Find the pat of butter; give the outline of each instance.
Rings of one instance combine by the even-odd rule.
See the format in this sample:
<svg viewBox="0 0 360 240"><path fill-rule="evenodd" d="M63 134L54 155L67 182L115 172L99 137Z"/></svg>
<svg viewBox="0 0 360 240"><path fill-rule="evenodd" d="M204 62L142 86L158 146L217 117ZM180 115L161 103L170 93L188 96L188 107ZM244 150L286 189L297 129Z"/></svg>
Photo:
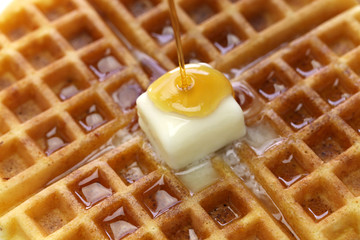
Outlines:
<svg viewBox="0 0 360 240"><path fill-rule="evenodd" d="M231 95L222 100L217 109L213 112L205 117L200 118L194 117L189 117L174 113L164 112L157 108L145 92L137 100L137 104L139 119L139 124L162 159L174 170L178 170L198 160L228 144L235 140L244 136L246 132L243 113L241 108Z"/></svg>

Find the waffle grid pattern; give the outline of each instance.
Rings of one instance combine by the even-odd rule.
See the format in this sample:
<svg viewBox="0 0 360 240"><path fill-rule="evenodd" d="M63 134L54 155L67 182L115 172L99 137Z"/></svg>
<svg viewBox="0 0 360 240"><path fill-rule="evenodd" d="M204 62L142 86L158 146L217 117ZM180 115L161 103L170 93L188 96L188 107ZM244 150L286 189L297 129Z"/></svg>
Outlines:
<svg viewBox="0 0 360 240"><path fill-rule="evenodd" d="M99 239L114 238L105 219L121 209L124 213L119 217L138 229L127 238L158 239L188 236L192 228L200 239L294 239L287 229L274 219L244 184L220 159L212 161L221 179L216 183L193 197L169 170L159 165L141 135L48 187L47 183L80 162L109 139L118 130L128 128L136 119L134 104L136 98L158 74L176 66L175 44L172 39L166 1L152 0L148 2L124 0L89 0L39 1L18 2L0 23L0 62L4 67L0 72L0 216L1 227L11 232L13 239ZM296 0L188 1L177 1L186 62L206 61L226 74L234 85L240 83L252 98L250 104L241 106L246 110L247 124L254 124L260 112L285 141L258 157L245 143L238 150L238 154L250 167L255 176L280 209L290 225L301 239L346 239L359 236L357 203L359 194L358 133L360 127L356 105L359 100L358 66L360 10L355 1L315 0ZM157 212L151 208L153 186L176 199L171 211ZM79 188L85 180L99 187L105 195L87 203ZM124 171L135 159L147 176L130 184ZM132 93L123 97L124 92ZM246 92L236 92L240 96Z"/></svg>
<svg viewBox="0 0 360 240"><path fill-rule="evenodd" d="M115 213L122 206L126 214L120 218L140 228L128 238L133 239L179 239L189 228L194 229L199 238L222 239L234 236L241 236L250 238L266 236L267 239L289 239L282 228L278 226L275 220L265 211L239 179L235 177L231 170L224 166L222 161L214 160L213 164L220 176L216 189L210 188L192 197L188 191L169 170L163 168L153 159L149 158L146 148L141 138L136 138L77 171L76 175L72 174L51 186L30 199L31 204L23 204L16 209L18 213L5 221L5 225L10 228L33 229L22 233L17 230L18 235L13 236L28 239L105 239L110 222L103 220ZM95 181L110 190L109 194L105 195L88 205L82 199L80 195L76 193L80 183L96 173ZM153 195L147 195L146 191L154 186L165 191L178 200L170 211L156 215L148 201L153 201ZM126 170L135 160L148 176L130 184L126 179ZM234 216L220 213L211 215L215 208L226 205L232 209ZM230 219L234 221L223 226L219 223L226 223ZM213 219L218 219L219 224ZM184 221L174 220L178 218Z"/></svg>
<svg viewBox="0 0 360 240"><path fill-rule="evenodd" d="M356 104L358 100L359 84L356 65L359 50L357 40L349 36L356 36L360 26L358 18L359 8L356 8L324 24L270 57L238 78L250 85L256 98L264 105L263 118L270 122L283 138L283 142L259 157L245 158L259 180L275 202L284 204L278 205L295 231L304 239L349 239L358 237L358 200L358 168L357 161L359 137ZM275 83L284 87L276 88ZM247 146L239 150L240 154ZM339 35L334 34L338 28Z"/></svg>
<svg viewBox="0 0 360 240"><path fill-rule="evenodd" d="M97 26L89 21L94 13L81 10L81 2L76 4L69 1L62 3L73 11L57 20L48 21L39 9L30 4L25 4L17 14L21 14L25 11L32 16L38 27L36 31L24 36L13 42L5 41L4 35L3 50L4 61L10 58L15 62L9 69L20 69L27 76L1 91L2 112L1 117L6 134L2 136L2 166L1 181L3 194L1 212L7 211L16 202L8 201L8 198L20 200L32 192L17 191L23 183L29 181L33 183L30 191L35 192L44 187L47 182L84 158L94 150L100 146L119 129L129 124L134 116L133 106L134 101L121 105L116 104L112 99L112 95L119 90L132 87L140 94L147 84L146 78L141 70L137 70L137 63L125 49L104 26ZM92 72L90 66L106 56L115 56L115 63L125 67L115 76L110 77L107 82ZM66 39L74 38L77 45L87 43L91 39L92 43L76 51ZM97 114L94 123L90 123L91 127L81 124L86 116L92 113ZM83 34L83 29L91 29L93 35L97 35L98 39L89 38L85 41L83 36L75 34ZM52 150L48 140L53 137L61 138L61 144L55 144ZM13 76L5 72L0 81L5 84ZM73 29L63 28L71 23L79 29ZM40 172L47 172L41 180L36 177ZM114 75L111 71L104 69L104 75ZM52 136L46 136L55 128L57 132ZM20 26L28 23L25 18ZM73 24L73 19L81 24ZM60 60L55 60L58 56L62 56ZM71 91L63 91L69 87ZM16 30L9 29L9 33ZM88 111L92 107L94 112ZM24 148L17 151L13 149Z"/></svg>

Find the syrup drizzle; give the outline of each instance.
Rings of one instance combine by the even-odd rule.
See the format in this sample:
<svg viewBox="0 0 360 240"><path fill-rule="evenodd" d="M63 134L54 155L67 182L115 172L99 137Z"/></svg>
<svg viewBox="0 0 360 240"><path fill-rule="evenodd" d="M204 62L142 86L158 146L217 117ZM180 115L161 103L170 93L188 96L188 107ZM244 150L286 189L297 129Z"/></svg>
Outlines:
<svg viewBox="0 0 360 240"><path fill-rule="evenodd" d="M153 217L154 218L155 218L167 211L172 207L181 202L175 195L171 193L169 187L168 187L164 177L163 175L158 181L149 188L143 192L141 198L143 202L143 203L146 207L151 213Z"/></svg>
<svg viewBox="0 0 360 240"><path fill-rule="evenodd" d="M79 182L75 188L74 192L75 194L78 198L85 206L86 210L90 209L92 206L106 198L111 196L113 193L112 189L110 187L104 186L103 182L101 178L100 173L98 169L96 169L92 174Z"/></svg>
<svg viewBox="0 0 360 240"><path fill-rule="evenodd" d="M189 64L185 66L184 61L184 57L181 44L179 24L175 7L174 0L168 0L170 10L170 14L174 30L174 34L176 41L177 51L179 63L179 70L175 69L167 73L162 76L148 87L147 92L150 99L158 108L165 112L173 112L190 117L203 117L208 115L216 109L224 98L233 95L233 89L230 83L223 74L206 64Z"/></svg>
<svg viewBox="0 0 360 240"><path fill-rule="evenodd" d="M179 23L174 2L174 0L168 0L168 2L170 10L170 15L172 24L174 31L174 35L176 43L177 52L179 64L181 78L181 82L178 86L180 89L186 91L191 89L192 87L191 78L187 77L185 69L185 64L182 46L181 41Z"/></svg>
<svg viewBox="0 0 360 240"><path fill-rule="evenodd" d="M128 215L124 207L121 207L118 209L112 214L104 218L103 223L103 227L107 236L112 240L118 240L134 232L138 229L138 226L131 221L130 220Z"/></svg>

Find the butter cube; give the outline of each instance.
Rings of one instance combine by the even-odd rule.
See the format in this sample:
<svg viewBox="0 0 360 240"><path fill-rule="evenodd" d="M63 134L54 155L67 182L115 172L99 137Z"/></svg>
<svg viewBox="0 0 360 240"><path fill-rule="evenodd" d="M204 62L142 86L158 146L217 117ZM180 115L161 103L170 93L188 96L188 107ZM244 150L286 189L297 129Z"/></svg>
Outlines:
<svg viewBox="0 0 360 240"><path fill-rule="evenodd" d="M145 91L137 100L137 104L140 126L145 133L160 156L172 169L177 170L181 169L230 143L235 140L244 136L246 131L243 112L241 108L232 96L224 98L215 111L204 117L189 117L175 113L165 112L156 107Z"/></svg>

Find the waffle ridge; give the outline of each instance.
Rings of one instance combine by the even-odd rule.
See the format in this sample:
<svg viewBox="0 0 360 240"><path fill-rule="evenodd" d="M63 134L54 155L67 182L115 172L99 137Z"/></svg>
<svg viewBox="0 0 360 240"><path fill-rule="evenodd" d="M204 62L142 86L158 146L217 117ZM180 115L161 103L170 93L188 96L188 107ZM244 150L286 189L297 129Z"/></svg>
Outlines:
<svg viewBox="0 0 360 240"><path fill-rule="evenodd" d="M0 18L0 92L0 231L6 239L189 239L193 233L199 239L324 239L356 239L360 237L359 221L360 169L358 105L360 101L359 65L360 41L360 7L356 0L177 0L184 52L186 62L207 62L227 76L233 85L237 99L244 110L247 127L254 130L259 123L270 127L276 136L275 143L263 150L253 146L250 140L240 140L215 154L210 161L218 176L218 181L196 194L185 187L172 170L162 164L137 123L135 99L159 76L177 65L175 42L172 37L167 2L163 0L16 0ZM116 232L113 227L120 223L125 224L126 232ZM155 201L159 194L169 201L163 206ZM99 195L88 195L95 187Z"/></svg>

